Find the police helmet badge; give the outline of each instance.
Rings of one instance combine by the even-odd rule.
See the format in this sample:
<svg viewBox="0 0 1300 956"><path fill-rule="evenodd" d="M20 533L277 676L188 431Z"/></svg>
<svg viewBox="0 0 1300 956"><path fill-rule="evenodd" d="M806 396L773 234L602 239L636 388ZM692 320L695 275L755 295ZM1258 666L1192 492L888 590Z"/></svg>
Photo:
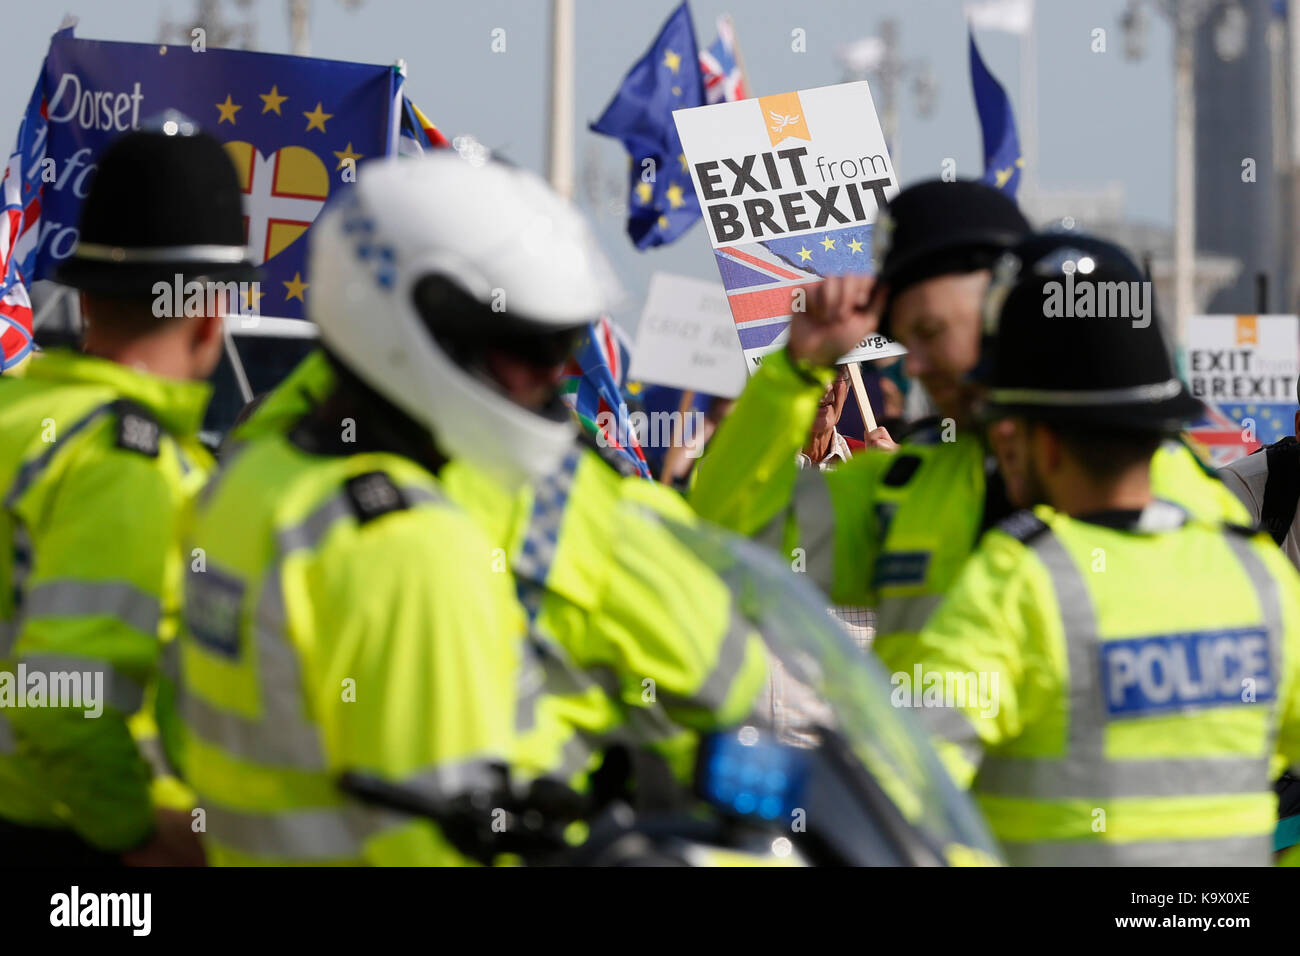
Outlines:
<svg viewBox="0 0 1300 956"><path fill-rule="evenodd" d="M984 335L992 337L997 333L1001 310L1020 274L1022 263L1018 256L1010 252L1006 252L994 264L990 284L983 300L981 314Z"/></svg>

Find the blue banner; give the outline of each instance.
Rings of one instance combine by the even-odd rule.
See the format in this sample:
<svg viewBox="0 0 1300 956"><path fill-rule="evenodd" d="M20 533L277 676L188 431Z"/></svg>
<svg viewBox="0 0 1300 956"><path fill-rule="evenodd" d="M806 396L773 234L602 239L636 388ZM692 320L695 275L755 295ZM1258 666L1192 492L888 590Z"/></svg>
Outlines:
<svg viewBox="0 0 1300 956"><path fill-rule="evenodd" d="M51 277L57 264L74 250L81 206L94 175L95 161L110 140L133 128L151 125L167 110L178 111L226 144L243 186L246 235L253 260L263 266L262 297L256 310L264 316L302 318L310 284L306 271L306 232L326 201L353 182L356 163L397 152L402 75L393 67L232 50L193 51L189 46L76 40L67 29L54 36L14 155L21 158L26 199L15 264L25 281Z"/></svg>

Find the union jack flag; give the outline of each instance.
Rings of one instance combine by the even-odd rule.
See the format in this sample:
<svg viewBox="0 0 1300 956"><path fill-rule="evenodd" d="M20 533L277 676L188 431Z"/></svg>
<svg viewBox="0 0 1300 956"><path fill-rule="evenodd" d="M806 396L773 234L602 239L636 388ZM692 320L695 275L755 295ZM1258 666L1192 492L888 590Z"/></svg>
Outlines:
<svg viewBox="0 0 1300 956"><path fill-rule="evenodd" d="M622 391L629 364L630 350L625 338L608 317L602 316L598 321L591 323L565 369L561 385L562 397L585 431L596 437L603 447L611 449L642 477L650 478L650 469L635 430L631 426L628 416L629 410Z"/></svg>
<svg viewBox="0 0 1300 956"><path fill-rule="evenodd" d="M42 170L48 126L47 105L43 95L43 84L37 79L3 178L3 214L0 218L0 372L13 368L24 360L33 350L33 312L27 288L27 277L32 274L40 234Z"/></svg>
<svg viewBox="0 0 1300 956"><path fill-rule="evenodd" d="M1247 404L1224 406L1204 402L1205 416L1186 430L1187 437L1206 452L1214 467L1221 467L1254 451L1264 444L1269 444L1290 433L1292 422L1290 418L1295 406L1289 404ZM1247 428L1247 418L1255 423L1252 429ZM1247 437L1253 431L1254 439ZM1229 417L1229 412L1237 418Z"/></svg>
<svg viewBox="0 0 1300 956"><path fill-rule="evenodd" d="M730 18L724 15L717 19L718 38L705 50L700 52L699 59L705 86L706 104L711 104L747 99L750 95L738 59L735 35Z"/></svg>
<svg viewBox="0 0 1300 956"><path fill-rule="evenodd" d="M785 343L791 315L792 290L810 287L826 276L872 272L871 250L873 225L867 224L794 237L787 237L717 248L715 254L742 347L748 353L758 350L772 351Z"/></svg>

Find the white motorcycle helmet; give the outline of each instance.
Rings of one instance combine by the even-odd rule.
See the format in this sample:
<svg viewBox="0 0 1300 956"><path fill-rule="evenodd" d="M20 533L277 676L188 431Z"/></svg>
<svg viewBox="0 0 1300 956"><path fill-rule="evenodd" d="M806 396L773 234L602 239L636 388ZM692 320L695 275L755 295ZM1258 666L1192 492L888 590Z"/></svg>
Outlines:
<svg viewBox="0 0 1300 956"><path fill-rule="evenodd" d="M324 346L365 384L429 430L445 455L473 462L509 485L528 481L557 468L575 438L576 429L557 393L544 409L533 411L513 402L479 362L484 348L497 348L540 365L560 364L584 326L609 308L618 291L612 271L579 212L532 173L498 162L473 164L447 151L424 156L375 160L361 167L355 187L321 214L311 230L309 316L318 325Z"/></svg>

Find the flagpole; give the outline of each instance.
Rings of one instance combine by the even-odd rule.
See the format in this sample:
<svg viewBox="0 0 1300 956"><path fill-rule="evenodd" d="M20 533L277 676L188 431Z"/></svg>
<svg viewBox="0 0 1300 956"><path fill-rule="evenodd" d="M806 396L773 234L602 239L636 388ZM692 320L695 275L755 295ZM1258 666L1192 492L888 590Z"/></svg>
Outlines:
<svg viewBox="0 0 1300 956"><path fill-rule="evenodd" d="M551 74L548 179L554 189L567 198L572 198L574 189L574 153L573 140L574 102L574 0L552 0L551 16Z"/></svg>
<svg viewBox="0 0 1300 956"><path fill-rule="evenodd" d="M1029 0L1029 22L1020 39L1020 56L1021 106L1023 119L1021 140L1024 165L1022 171L1020 186L1031 209L1036 205L1037 173L1038 167L1036 61L1036 12L1034 2Z"/></svg>
<svg viewBox="0 0 1300 956"><path fill-rule="evenodd" d="M742 51L739 42L737 33L734 26L734 22L730 14L723 14L721 18L727 25L735 52L737 66L740 71L744 86L751 99L756 93L751 86Z"/></svg>

